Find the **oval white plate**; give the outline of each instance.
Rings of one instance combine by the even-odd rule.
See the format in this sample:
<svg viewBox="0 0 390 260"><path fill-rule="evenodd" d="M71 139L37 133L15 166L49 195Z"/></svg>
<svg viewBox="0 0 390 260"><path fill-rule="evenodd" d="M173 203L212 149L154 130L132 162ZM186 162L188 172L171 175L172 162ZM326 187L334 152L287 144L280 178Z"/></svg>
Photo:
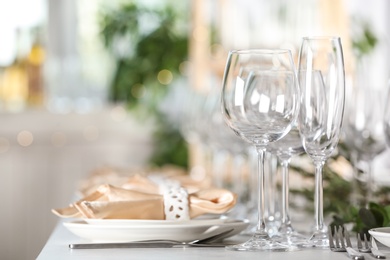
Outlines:
<svg viewBox="0 0 390 260"><path fill-rule="evenodd" d="M197 239L202 239L217 234L226 230L233 229L227 236L228 237L238 234L246 228L249 224L249 220L236 220L226 219L222 222L218 223L208 223L201 224L191 221L186 221L186 223L168 224L169 225L161 224L156 225L155 223L149 225L146 223L141 224L134 222L121 225L117 224L112 225L102 224L97 225L89 224L84 221L65 222L63 223L66 228L74 234L84 239L96 242L121 242L132 241L164 239L179 240L177 241L188 242Z"/></svg>
<svg viewBox="0 0 390 260"><path fill-rule="evenodd" d="M371 229L368 231L371 236L372 236L381 243L388 247L390 247L390 227L380 227L382 228L377 228Z"/></svg>

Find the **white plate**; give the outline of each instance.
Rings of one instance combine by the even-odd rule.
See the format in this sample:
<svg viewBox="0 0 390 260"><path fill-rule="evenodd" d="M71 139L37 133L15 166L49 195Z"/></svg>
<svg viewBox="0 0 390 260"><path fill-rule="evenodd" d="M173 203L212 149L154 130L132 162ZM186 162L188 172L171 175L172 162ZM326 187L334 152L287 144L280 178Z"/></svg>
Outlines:
<svg viewBox="0 0 390 260"><path fill-rule="evenodd" d="M145 226L149 227L153 226L153 227L165 225L191 225L193 226L198 225L202 226L203 225L214 225L224 223L226 222L226 219L222 219L218 218L219 219L197 219L185 221L155 220L151 220L129 219L84 219L85 222L92 225L110 225L133 226L137 225L138 226Z"/></svg>
<svg viewBox="0 0 390 260"><path fill-rule="evenodd" d="M382 228L377 228L371 229L368 231L371 236L372 236L378 241L388 247L390 247L390 227L380 227Z"/></svg>
<svg viewBox="0 0 390 260"><path fill-rule="evenodd" d="M225 219L216 224L214 219L208 223L202 220L203 223L201 224L194 220L188 221L181 223L170 224L158 223L160 222L149 224L145 221L141 224L136 221L129 221L123 225L115 224L101 224L97 225L88 223L84 221L64 222L64 226L70 231L81 238L96 242L119 242L164 239L169 239L187 242L197 239L202 239L217 234L226 230L233 229L227 236L228 237L239 233L245 229L249 224L249 220L239 220Z"/></svg>

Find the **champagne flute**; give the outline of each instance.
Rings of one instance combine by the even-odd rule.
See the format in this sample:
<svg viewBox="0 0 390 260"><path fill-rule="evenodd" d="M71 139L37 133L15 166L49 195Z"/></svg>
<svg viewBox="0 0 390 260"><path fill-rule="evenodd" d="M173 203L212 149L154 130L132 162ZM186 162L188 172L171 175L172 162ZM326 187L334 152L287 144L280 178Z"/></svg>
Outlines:
<svg viewBox="0 0 390 260"><path fill-rule="evenodd" d="M303 143L306 152L311 158L315 166L315 225L313 234L310 239L311 244L316 247L329 247L329 240L327 234L327 227L324 223L323 216L323 195L322 170L324 165L337 146L339 141L344 110L345 96L345 80L343 54L340 37L305 37L302 42L299 55L298 74L298 80L301 92L301 99L299 118L299 128Z"/></svg>
<svg viewBox="0 0 390 260"><path fill-rule="evenodd" d="M258 154L258 174L257 178L258 218L256 230L249 240L241 244L226 247L231 250L248 251L277 250L291 250L291 247L284 246L271 239L267 232L265 221L264 207L265 195L264 190L265 186L264 177L264 157L268 144L278 140L288 133L297 116L299 107L299 90L296 81L295 69L290 50L252 50L230 51L224 74L221 107L226 123L236 134L246 141L254 145Z"/></svg>

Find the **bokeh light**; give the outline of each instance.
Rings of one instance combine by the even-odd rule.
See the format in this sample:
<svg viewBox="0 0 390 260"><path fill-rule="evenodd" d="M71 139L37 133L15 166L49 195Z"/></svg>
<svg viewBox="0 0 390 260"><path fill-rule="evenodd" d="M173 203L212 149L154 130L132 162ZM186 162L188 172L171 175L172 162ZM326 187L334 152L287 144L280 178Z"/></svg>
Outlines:
<svg viewBox="0 0 390 260"><path fill-rule="evenodd" d="M164 85L167 85L171 83L173 79L173 73L172 75L171 71L164 69L165 70L161 70L158 74L157 78L160 83Z"/></svg>
<svg viewBox="0 0 390 260"><path fill-rule="evenodd" d="M26 147L30 146L33 142L34 138L32 133L30 131L24 130L20 132L19 133L17 136L17 141L21 146Z"/></svg>

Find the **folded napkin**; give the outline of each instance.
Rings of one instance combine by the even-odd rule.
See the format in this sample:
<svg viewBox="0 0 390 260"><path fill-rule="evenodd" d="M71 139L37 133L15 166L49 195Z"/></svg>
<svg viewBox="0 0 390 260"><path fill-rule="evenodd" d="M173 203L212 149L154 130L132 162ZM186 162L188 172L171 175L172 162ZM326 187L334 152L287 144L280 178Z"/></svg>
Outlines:
<svg viewBox="0 0 390 260"><path fill-rule="evenodd" d="M129 175L122 169L107 166L103 166L95 169L85 178L80 180L78 183L78 188L77 192L81 193L81 196L85 196L95 191L100 185L105 184L110 184L116 186L120 186L127 181ZM137 172L136 174L141 174L141 172Z"/></svg>
<svg viewBox="0 0 390 260"><path fill-rule="evenodd" d="M105 184L98 187L95 191L65 208L52 210L53 213L61 217L84 218L111 219L145 219L162 220L167 219L168 212L165 203L167 203L166 197L164 193L161 189L162 186L157 184L142 176L134 176L124 185L126 188ZM207 213L220 214L224 213L231 209L236 204L236 195L228 190L213 188L205 188L189 194L187 200L183 202L188 206L188 214L191 219Z"/></svg>
<svg viewBox="0 0 390 260"><path fill-rule="evenodd" d="M198 190L211 187L211 181L208 177L200 180L196 180L186 173L185 170L179 167L167 165L163 167L151 169L135 169L131 170L125 169L121 169L110 167L104 167L96 169L85 179L79 182L79 192L84 196L93 193L101 184L109 184L117 187L121 187L127 189L149 189L153 194L158 192L152 189L158 189L158 182L162 180L165 181L178 182L183 187L187 189L190 193L198 191ZM151 179L157 183L151 183Z"/></svg>

